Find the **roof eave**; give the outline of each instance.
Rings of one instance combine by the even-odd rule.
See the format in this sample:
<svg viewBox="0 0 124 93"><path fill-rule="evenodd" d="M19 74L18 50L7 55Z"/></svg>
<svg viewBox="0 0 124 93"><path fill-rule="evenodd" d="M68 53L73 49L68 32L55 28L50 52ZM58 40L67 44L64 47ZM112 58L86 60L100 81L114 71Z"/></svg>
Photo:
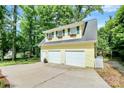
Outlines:
<svg viewBox="0 0 124 93"><path fill-rule="evenodd" d="M49 46L54 45L58 45L67 44L71 44L84 43L88 43L89 42L96 43L96 40L91 40L87 41L83 41L71 42L65 42L53 44L45 44L45 43L40 46L42 46L46 45L44 46L48 45Z"/></svg>

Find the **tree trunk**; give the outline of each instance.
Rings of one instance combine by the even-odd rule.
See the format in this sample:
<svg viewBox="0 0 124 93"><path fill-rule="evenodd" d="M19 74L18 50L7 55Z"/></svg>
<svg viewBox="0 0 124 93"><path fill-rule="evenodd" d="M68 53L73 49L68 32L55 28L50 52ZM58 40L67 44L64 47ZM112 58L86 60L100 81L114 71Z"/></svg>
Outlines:
<svg viewBox="0 0 124 93"><path fill-rule="evenodd" d="M13 24L13 35L12 44L13 42L12 47L12 60L15 61L16 57L16 28L17 16L17 7L18 6L14 5L13 14L14 19Z"/></svg>
<svg viewBox="0 0 124 93"><path fill-rule="evenodd" d="M4 6L0 6L0 15L1 13L0 18L0 61L3 61L4 59L4 54L3 43L4 45L3 40L3 31L4 19L4 12L3 12L4 10Z"/></svg>
<svg viewBox="0 0 124 93"><path fill-rule="evenodd" d="M33 39L33 46L34 44L33 49L33 56L37 55L36 54L36 50L35 52L36 48L35 43L36 45L35 38L35 34L34 32Z"/></svg>
<svg viewBox="0 0 124 93"><path fill-rule="evenodd" d="M2 29L0 27L0 61L3 61L4 60L3 49L3 38Z"/></svg>
<svg viewBox="0 0 124 93"><path fill-rule="evenodd" d="M30 25L29 34L29 49L30 53L29 54L29 58L31 58L32 54L32 47L33 49L32 44L32 21L30 21ZM32 19L31 18L31 20L32 20Z"/></svg>
<svg viewBox="0 0 124 93"><path fill-rule="evenodd" d="M23 49L23 57L26 58L25 51L25 49Z"/></svg>

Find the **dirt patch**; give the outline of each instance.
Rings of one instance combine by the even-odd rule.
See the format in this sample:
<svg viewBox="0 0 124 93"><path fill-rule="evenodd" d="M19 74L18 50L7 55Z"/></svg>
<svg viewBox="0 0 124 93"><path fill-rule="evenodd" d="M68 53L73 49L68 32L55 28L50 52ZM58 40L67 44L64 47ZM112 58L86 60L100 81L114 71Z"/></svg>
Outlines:
<svg viewBox="0 0 124 93"><path fill-rule="evenodd" d="M96 69L96 70L101 77L111 86L116 88L117 87L124 87L124 76L121 72L116 69L112 67L112 65L108 63L104 63L104 69Z"/></svg>
<svg viewBox="0 0 124 93"><path fill-rule="evenodd" d="M2 75L1 70L0 71L0 88L9 88L10 86L9 82L6 78L6 77Z"/></svg>

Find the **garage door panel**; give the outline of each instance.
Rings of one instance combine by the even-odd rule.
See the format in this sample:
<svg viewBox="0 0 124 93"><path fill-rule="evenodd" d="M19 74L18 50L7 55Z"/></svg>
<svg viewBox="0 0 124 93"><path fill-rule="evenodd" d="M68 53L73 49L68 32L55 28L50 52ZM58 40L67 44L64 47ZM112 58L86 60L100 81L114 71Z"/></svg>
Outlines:
<svg viewBox="0 0 124 93"><path fill-rule="evenodd" d="M56 63L60 64L61 62L61 53L59 52L48 52L48 59L49 63Z"/></svg>
<svg viewBox="0 0 124 93"><path fill-rule="evenodd" d="M85 52L77 52L71 51L73 52L66 52L66 64L69 65L75 66L84 67L85 57Z"/></svg>

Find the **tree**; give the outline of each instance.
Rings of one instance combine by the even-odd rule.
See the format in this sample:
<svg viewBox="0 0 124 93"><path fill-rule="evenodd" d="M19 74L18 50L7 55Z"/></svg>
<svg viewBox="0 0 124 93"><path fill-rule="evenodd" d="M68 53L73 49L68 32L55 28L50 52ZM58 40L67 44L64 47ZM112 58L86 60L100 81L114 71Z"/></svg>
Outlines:
<svg viewBox="0 0 124 93"><path fill-rule="evenodd" d="M5 10L5 6L0 6L0 61L3 61L4 59L4 38L3 40L4 36L4 20Z"/></svg>
<svg viewBox="0 0 124 93"><path fill-rule="evenodd" d="M103 13L102 6L98 5L93 6L95 5L74 5L76 6L72 6L73 20L73 22L78 21L80 21L87 17L89 14L90 16L90 13L94 12L92 11L97 11L101 13Z"/></svg>
<svg viewBox="0 0 124 93"><path fill-rule="evenodd" d="M33 6L21 6L21 8L22 8L24 13L23 14L21 22L21 28L24 34L25 33L28 37L28 38L24 40L28 40L28 47L29 45L28 50L30 51L29 56L30 57L34 56L32 55L35 54L34 44L35 46L34 42L35 44L35 31L33 30L37 29L35 27L36 23L35 25L36 21L36 14L35 7Z"/></svg>
<svg viewBox="0 0 124 93"><path fill-rule="evenodd" d="M13 34L12 43L12 60L15 60L16 58L16 31L17 27L16 29L17 23L16 25L17 21L17 6L15 4L13 7L13 20L14 18L13 23L13 27L12 36Z"/></svg>
<svg viewBox="0 0 124 93"><path fill-rule="evenodd" d="M98 40L99 38L98 42L99 42L97 47L99 48L103 48L104 47L100 44L105 44L102 42L106 42L105 46L109 48L109 51L113 51L111 53L113 52L113 55L120 56L124 61L124 56L123 58L124 54L124 16L123 18L124 12L124 6L121 6L117 11L114 17L112 18L111 16L110 18L106 23L103 31L101 31L101 28L98 32L98 38L99 36ZM103 33L102 35L99 33ZM110 53L111 52L107 53L110 54ZM107 50L106 48L105 50Z"/></svg>
<svg viewBox="0 0 124 93"><path fill-rule="evenodd" d="M97 51L98 55L102 55L101 54L104 56L107 56L105 55L110 53L110 49L108 39L108 33L107 35L104 27L103 27L99 29L98 32L98 36L97 47Z"/></svg>
<svg viewBox="0 0 124 93"><path fill-rule="evenodd" d="M124 6L121 6L117 12L116 12L114 20L115 20L114 24L115 22L115 27L113 29L113 38L114 42L112 42L116 45L113 47L113 50L115 50L119 52L119 54L124 61L124 56L123 58L124 54L124 16L123 18L124 12Z"/></svg>

